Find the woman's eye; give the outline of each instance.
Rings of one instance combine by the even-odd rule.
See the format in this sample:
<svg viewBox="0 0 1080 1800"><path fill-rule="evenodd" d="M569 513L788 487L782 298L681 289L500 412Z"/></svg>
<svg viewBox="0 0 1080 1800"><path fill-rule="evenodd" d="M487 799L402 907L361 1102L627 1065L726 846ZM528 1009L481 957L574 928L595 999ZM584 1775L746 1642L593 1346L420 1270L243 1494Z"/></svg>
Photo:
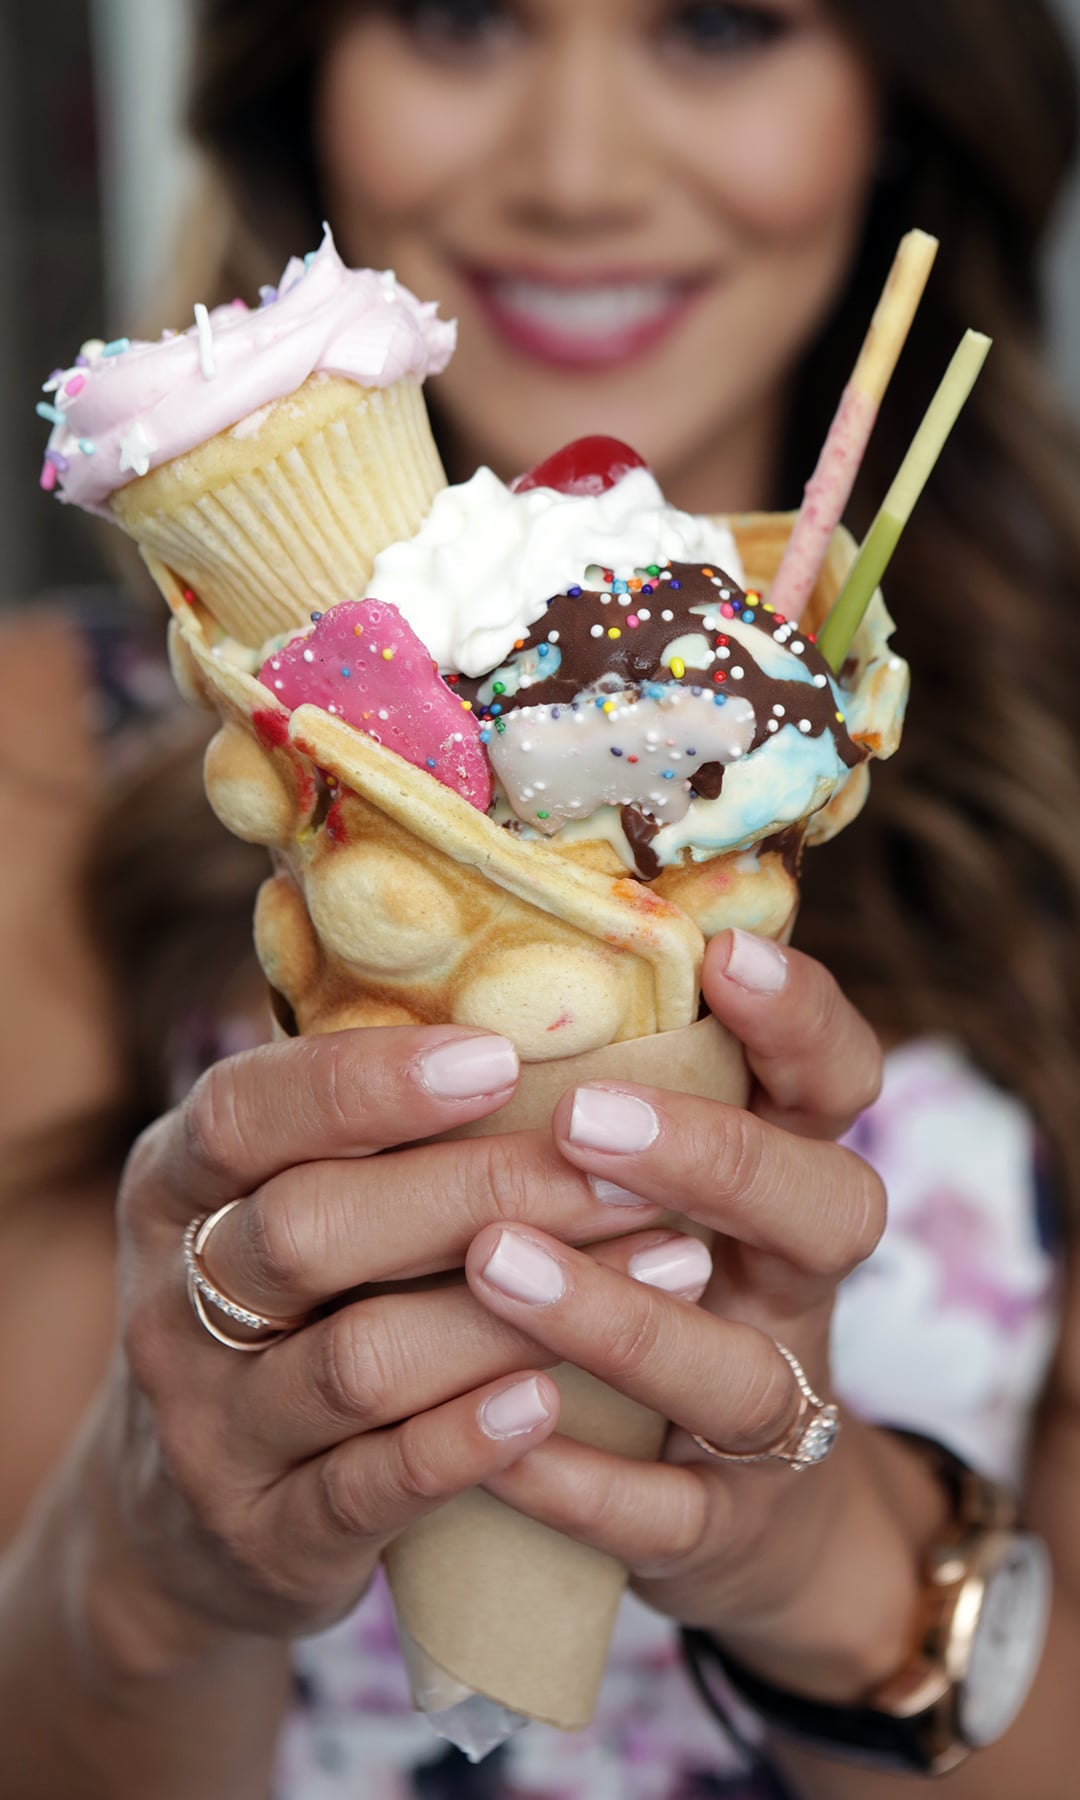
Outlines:
<svg viewBox="0 0 1080 1800"><path fill-rule="evenodd" d="M688 4L676 6L664 21L663 34L681 49L707 55L725 55L757 48L772 42L787 30L789 22L778 12L762 6L741 4L736 0L689 0Z"/></svg>
<svg viewBox="0 0 1080 1800"><path fill-rule="evenodd" d="M438 52L466 51L493 47L504 37L513 23L509 9L503 0L397 0L391 9L394 17L422 47Z"/></svg>

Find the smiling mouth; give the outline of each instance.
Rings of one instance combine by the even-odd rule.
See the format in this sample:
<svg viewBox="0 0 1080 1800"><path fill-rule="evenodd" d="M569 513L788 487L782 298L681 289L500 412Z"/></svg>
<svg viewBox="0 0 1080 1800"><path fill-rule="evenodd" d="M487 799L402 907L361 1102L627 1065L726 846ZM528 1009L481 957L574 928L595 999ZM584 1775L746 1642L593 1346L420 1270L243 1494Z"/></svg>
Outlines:
<svg viewBox="0 0 1080 1800"><path fill-rule="evenodd" d="M541 362L578 369L600 369L620 364L651 350L677 326L707 284L707 277L603 278L591 282L469 270L466 276L491 325L507 344Z"/></svg>

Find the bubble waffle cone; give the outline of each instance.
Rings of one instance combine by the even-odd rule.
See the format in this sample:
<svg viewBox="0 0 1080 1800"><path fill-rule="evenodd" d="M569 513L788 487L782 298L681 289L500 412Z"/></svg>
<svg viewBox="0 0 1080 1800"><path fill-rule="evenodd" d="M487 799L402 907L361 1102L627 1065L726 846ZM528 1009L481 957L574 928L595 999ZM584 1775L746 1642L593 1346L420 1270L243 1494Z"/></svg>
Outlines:
<svg viewBox="0 0 1080 1800"><path fill-rule="evenodd" d="M637 1079L742 1105L749 1089L741 1049L712 1019L698 1020L705 937L730 924L781 938L789 934L798 902L797 871L804 841L829 835L857 811L867 788L863 769L821 811L746 849L666 871L651 885L629 878L608 845L532 841L497 826L447 787L312 705L287 714L165 568L150 564L173 612L171 643L176 680L189 700L216 708L223 722L206 755L206 788L217 816L240 837L269 846L276 869L259 894L254 934L281 1032L311 1033L351 1026L450 1021L507 1034L524 1061L521 1087L509 1107L465 1130L476 1135L545 1124L559 1095L582 1078ZM394 1543L386 1559L417 1703L468 1753L479 1756L528 1718L573 1730L591 1719L625 1571L477 1491L446 1505ZM852 652L849 730L877 754L889 755L899 738L907 670L887 654L890 623L879 596ZM565 1398L559 1430L636 1458L659 1455L666 1423L575 1369L556 1372ZM737 520L738 539L751 582L766 588L791 530L790 517ZM823 614L851 557L851 540L838 536L815 603Z"/></svg>
<svg viewBox="0 0 1080 1800"><path fill-rule="evenodd" d="M349 379L319 373L308 378L297 390L113 493L111 512L148 558L163 564L196 592L226 634L250 646L309 622L311 609L364 593L378 552L417 529L446 479L432 438L421 384L405 378L385 388L364 388Z"/></svg>

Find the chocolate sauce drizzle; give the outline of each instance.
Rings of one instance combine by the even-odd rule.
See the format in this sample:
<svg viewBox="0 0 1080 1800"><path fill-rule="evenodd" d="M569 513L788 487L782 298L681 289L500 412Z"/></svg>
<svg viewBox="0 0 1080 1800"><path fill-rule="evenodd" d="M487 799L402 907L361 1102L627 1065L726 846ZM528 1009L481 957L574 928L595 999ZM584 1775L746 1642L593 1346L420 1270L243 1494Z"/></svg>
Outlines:
<svg viewBox="0 0 1080 1800"><path fill-rule="evenodd" d="M471 700L482 725L498 730L498 719L524 706L568 706L584 691L601 687L639 691L648 684L678 681L690 688L741 695L753 705L756 724L750 755L770 737L770 724L808 721L810 737L830 733L839 759L850 770L866 758L837 715L828 666L812 641L763 604L751 602L736 582L717 568L674 562L667 566L671 578L653 578L629 595L577 587L554 597L507 662L508 668L527 655L533 665L553 639L560 653L556 670L483 705L478 697L493 678L459 676L454 685L463 699ZM707 638L714 648L724 644L726 619L719 614L726 603L739 621L786 645L801 644L801 661L810 676L825 675L824 685L767 675L737 636L730 636L730 657L705 670L688 667L677 678L663 659L665 651L679 639L691 634ZM639 806L624 806L619 816L641 877L653 880L661 868L651 845L662 826ZM694 794L711 801L722 792L724 767L714 762L700 765L689 777ZM694 608L706 608L718 617L714 630ZM743 671L740 679L731 678L735 667Z"/></svg>

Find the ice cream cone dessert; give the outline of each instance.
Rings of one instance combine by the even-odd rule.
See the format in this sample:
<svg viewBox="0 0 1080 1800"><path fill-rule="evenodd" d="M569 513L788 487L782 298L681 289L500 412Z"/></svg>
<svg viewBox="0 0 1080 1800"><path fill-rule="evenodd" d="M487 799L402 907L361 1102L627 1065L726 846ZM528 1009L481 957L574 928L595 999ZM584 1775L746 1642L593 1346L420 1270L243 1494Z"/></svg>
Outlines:
<svg viewBox="0 0 1080 1800"><path fill-rule="evenodd" d="M346 270L327 231L321 248L305 261L294 259L254 311L239 300L209 312L199 306L195 325L154 343L124 340L86 345L73 367L52 376L41 410L53 425L41 482L64 499L116 520L140 546L196 591L227 634L248 645L307 622L312 607L364 592L378 551L416 530L445 479L428 423L421 383L446 365L455 331L387 274Z"/></svg>
<svg viewBox="0 0 1080 1800"><path fill-rule="evenodd" d="M476 477L492 528L479 530L473 494L445 489L418 537L379 558L372 585L397 597L342 603L247 667L198 603L159 565L152 569L172 607L174 664L182 689L222 715L204 771L210 804L233 832L271 847L276 867L258 897L255 939L282 1033L413 1022L454 1022L506 1033L526 1065L512 1105L470 1131L542 1126L560 1093L580 1079L629 1077L744 1104L748 1080L738 1045L698 1011L705 940L730 924L785 938L795 918L803 843L841 828L866 797L866 758L896 749L906 695L907 667L889 651L891 624L879 596L867 613L839 683L815 653L811 623L826 611L855 553L846 534L836 538L803 630L771 613L767 593L793 520L680 521L638 470L596 496L508 490ZM395 1543L386 1559L417 1703L464 1749L479 1755L527 1718L575 1729L591 1717L624 1575L618 1566L476 1492L456 1500ZM578 1371L561 1369L562 1431L640 1458L659 1454L665 1423ZM511 550L521 589L468 548L478 541ZM630 562L615 552L621 514L630 528Z"/></svg>

